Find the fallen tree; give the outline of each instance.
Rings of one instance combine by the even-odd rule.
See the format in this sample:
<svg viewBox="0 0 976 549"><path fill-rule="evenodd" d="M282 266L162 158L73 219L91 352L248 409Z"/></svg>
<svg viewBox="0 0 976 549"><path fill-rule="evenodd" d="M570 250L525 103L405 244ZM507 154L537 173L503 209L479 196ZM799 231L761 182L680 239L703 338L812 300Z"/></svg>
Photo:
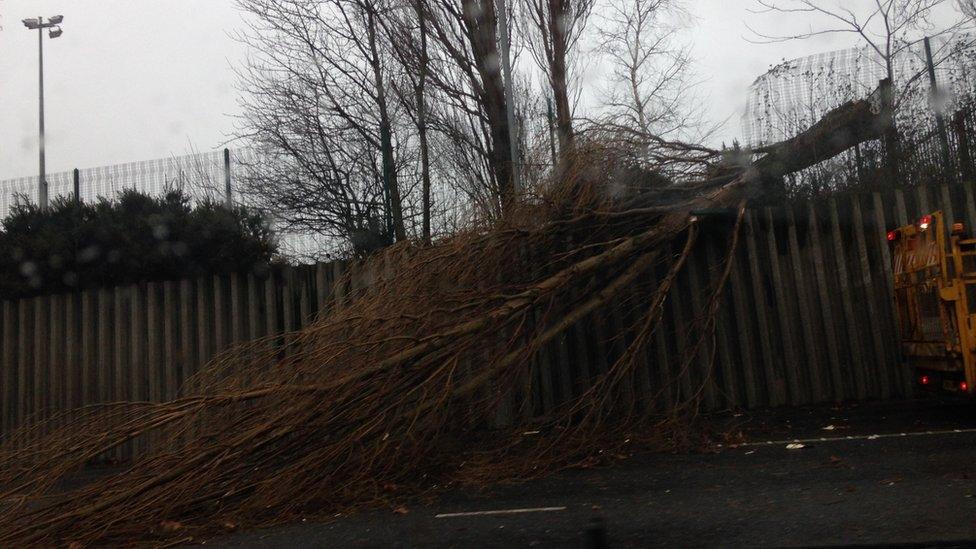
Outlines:
<svg viewBox="0 0 976 549"><path fill-rule="evenodd" d="M504 224L459 234L430 247L396 246L370 263L377 279L356 298L284 340L255 341L222 355L186 386L183 397L167 403L121 403L93 406L29 426L7 438L0 450L0 544L7 546L76 544L169 544L221 529L272 524L396 501L455 483L481 485L503 479L523 478L621 453L636 444L672 444L684 413L694 410L698 398L691 393L673 409L663 410L625 387L660 321L665 298L700 234L696 209L732 209L737 230L744 211L746 190L805 164L820 161L843 143L877 137L869 103L860 101L838 109L801 137L781 144L749 166L731 167L711 178L621 200L608 197L593 166L607 166L619 160L608 147L580 145L538 202L514 209ZM522 403L531 383L533 359L540 349L588 315L599 314L625 291L639 295L643 313L618 336L628 343L623 353L580 392L545 418L533 418L531 437L517 420L512 428L489 429L502 402ZM68 490L62 482L98 456L136 439L152 441L152 449L124 471ZM734 230L702 315L688 327L690 343L677 359L687 368L710 333L739 233ZM648 276L658 266L664 276Z"/></svg>

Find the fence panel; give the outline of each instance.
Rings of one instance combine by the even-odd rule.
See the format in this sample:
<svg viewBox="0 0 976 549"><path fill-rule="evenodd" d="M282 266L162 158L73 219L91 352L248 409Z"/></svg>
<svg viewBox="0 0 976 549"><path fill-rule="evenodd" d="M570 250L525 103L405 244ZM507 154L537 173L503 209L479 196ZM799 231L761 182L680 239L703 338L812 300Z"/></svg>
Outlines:
<svg viewBox="0 0 976 549"><path fill-rule="evenodd" d="M973 185L880 192L778 208L748 212L714 328L697 355L686 364L679 363L699 334L697 323L702 317L712 285L723 269L729 226L707 230L663 305L662 327L654 332L621 390L640 395L641 405L661 411L690 396L702 395L701 409L749 408L911 395L913 380L901 366L891 299L892 285L887 230L936 207L972 223L976 218ZM0 430L8 434L31 417L42 418L89 404L122 400L159 401L175 398L185 381L219 353L236 344L260 337L285 338L288 332L308 325L316 316L348 303L376 280L389 275L390 264L364 268L355 263L338 261L268 273L206 277L5 301L0 306ZM498 417L508 422L521 413L544 414L582 392L620 357L632 339L613 337L636 325L648 308L648 294L634 289L617 296L611 310L590 314L544 348L533 360L532 374ZM660 265L646 275L662 281L668 266ZM122 458L133 449L128 448L112 454ZM541 320L548 311L538 310L533 314ZM137 441L132 448L143 449L146 441Z"/></svg>
<svg viewBox="0 0 976 549"><path fill-rule="evenodd" d="M776 304L776 315L780 332L780 339L783 351L783 368L789 395L789 404L802 404L808 402L808 398L801 394L801 385L799 381L799 376L801 371L800 362L797 352L799 348L794 335L793 323L796 318L791 309L790 305L793 301L787 297L787 290L784 281L784 270L781 264L781 257L776 232L776 220L781 213L774 213L770 207L765 209L767 251L774 297Z"/></svg>
<svg viewBox="0 0 976 549"><path fill-rule="evenodd" d="M2 395L3 402L2 409L2 423L3 433L11 432L18 422L17 414L19 391L17 370L15 366L17 362L17 318L16 314L17 306L16 302L4 301L2 305L2 340L3 382Z"/></svg>

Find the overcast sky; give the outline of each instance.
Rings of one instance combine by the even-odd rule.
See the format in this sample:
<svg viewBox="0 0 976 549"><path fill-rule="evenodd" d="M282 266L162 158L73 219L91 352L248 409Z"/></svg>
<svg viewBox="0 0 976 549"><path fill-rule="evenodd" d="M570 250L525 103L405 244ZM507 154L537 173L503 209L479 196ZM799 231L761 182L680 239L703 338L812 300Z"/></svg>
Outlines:
<svg viewBox="0 0 976 549"><path fill-rule="evenodd" d="M232 115L236 112L233 65L240 63L246 51L228 35L239 25L240 15L230 0L0 0L0 169L0 179L37 174L37 31L29 32L21 23L22 18L64 14L64 35L56 40L45 39L45 86L48 172L52 172L185 154L194 150L207 151L221 146L233 125ZM850 38L834 35L809 41L774 45L749 44L744 21L775 32L802 24L803 20L758 19L747 12L753 0L688 0L697 22L690 36L712 119L729 121L718 139L730 140L739 133L739 118L749 84L775 62L850 45Z"/></svg>

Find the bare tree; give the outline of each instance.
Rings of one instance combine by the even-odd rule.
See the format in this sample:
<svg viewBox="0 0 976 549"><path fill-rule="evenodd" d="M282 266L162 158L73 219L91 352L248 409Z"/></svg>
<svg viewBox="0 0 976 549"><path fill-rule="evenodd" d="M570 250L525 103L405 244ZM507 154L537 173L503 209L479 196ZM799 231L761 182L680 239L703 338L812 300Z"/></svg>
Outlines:
<svg viewBox="0 0 976 549"><path fill-rule="evenodd" d="M573 137L573 103L570 99L571 72L578 43L596 0L521 0L520 5L522 17L520 21L523 35L535 62L545 75L555 103L556 131L561 151L569 150Z"/></svg>
<svg viewBox="0 0 976 549"><path fill-rule="evenodd" d="M686 14L678 0L611 0L606 7L598 29L600 40L599 50L606 56L609 66L608 86L605 92L603 114L598 123L604 129L612 129L625 134L631 139L654 142L663 138L675 138L700 125L701 111L694 107L694 83L691 79L691 56L688 48L678 41L678 34Z"/></svg>
<svg viewBox="0 0 976 549"><path fill-rule="evenodd" d="M417 112L416 123L418 132L422 169L423 195L423 225L422 234L424 242L429 244L431 240L431 181L426 107L425 100L426 84L429 71L429 56L427 40L427 26L425 14L421 0L415 0L414 4L418 22L419 36L418 68L415 89Z"/></svg>
<svg viewBox="0 0 976 549"><path fill-rule="evenodd" d="M781 18L785 15L806 15L821 21L821 25L793 34L765 33L747 25L757 42L770 43L807 39L827 35L853 35L874 54L878 62L882 64L885 76L896 86L894 100L896 108L918 80L926 74L925 69L906 74L898 74L899 58L910 54L924 38L951 35L965 29L969 24L964 17L955 18L947 24L937 25L934 21L940 9L952 9L952 0L874 0L858 3L857 7L852 7L852 2L835 0L755 0L758 7L752 11L756 14L769 14ZM953 52L950 46L935 52L935 64L940 64Z"/></svg>
<svg viewBox="0 0 976 549"><path fill-rule="evenodd" d="M391 89L415 128L418 140L417 144L420 162L422 202L421 207L421 235L424 242L429 243L431 239L431 177L427 82L430 74L430 57L428 43L428 23L422 0L402 0L392 4L380 20L386 35L390 57L396 60L399 69L389 81Z"/></svg>
<svg viewBox="0 0 976 549"><path fill-rule="evenodd" d="M395 115L386 94L387 65L378 22L381 0L237 0L240 7L249 14L248 27L238 38L254 52L240 71L243 110L239 134L259 152L249 171L249 190L288 225L329 234L356 242L406 238L397 170L396 151L404 145L394 134ZM385 229L378 220L384 216L389 220Z"/></svg>
<svg viewBox="0 0 976 549"><path fill-rule="evenodd" d="M489 211L500 213L514 197L513 172L509 132L498 42L498 16L494 0L420 0L427 33L427 46L431 48L426 73L426 83L437 95L438 109L429 109L427 122L430 128L455 141L456 145L471 148L463 155L475 154L487 168L489 179L474 177L486 187L474 192L490 198ZM421 57L415 54L414 67ZM419 53L421 48L415 45L412 50Z"/></svg>

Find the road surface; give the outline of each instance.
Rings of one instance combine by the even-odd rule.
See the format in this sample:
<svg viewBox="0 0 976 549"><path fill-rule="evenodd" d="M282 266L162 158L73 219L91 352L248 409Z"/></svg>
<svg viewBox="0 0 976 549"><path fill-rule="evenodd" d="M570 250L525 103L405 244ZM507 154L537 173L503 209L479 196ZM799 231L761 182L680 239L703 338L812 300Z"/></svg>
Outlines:
<svg viewBox="0 0 976 549"><path fill-rule="evenodd" d="M309 523L239 533L206 541L207 546L270 548L313 547L587 547L594 536L605 535L606 547L693 546L757 547L908 544L963 546L976 539L976 405L922 401L910 404L884 404L837 408L818 408L722 417L716 420L742 429L748 444L704 454L638 456L610 468L568 471L544 480L501 487L484 494L447 494L434 505L410 507L405 515L386 510L339 518L329 523ZM803 448L787 449L798 438Z"/></svg>

